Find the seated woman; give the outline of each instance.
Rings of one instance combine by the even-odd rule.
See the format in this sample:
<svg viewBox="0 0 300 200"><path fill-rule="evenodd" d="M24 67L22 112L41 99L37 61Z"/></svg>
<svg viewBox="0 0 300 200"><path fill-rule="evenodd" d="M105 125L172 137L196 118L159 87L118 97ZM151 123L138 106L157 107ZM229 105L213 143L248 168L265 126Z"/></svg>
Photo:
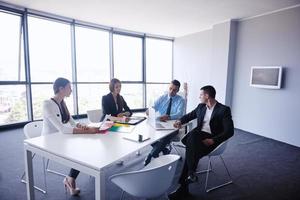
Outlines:
<svg viewBox="0 0 300 200"><path fill-rule="evenodd" d="M121 117L125 116L128 117L132 115L132 113L126 102L122 96L120 95L121 87L121 83L119 79L113 78L110 82L109 87L110 93L102 97L102 105L103 115L101 121L103 120L106 114L110 114L113 116L117 117Z"/></svg>
<svg viewBox="0 0 300 200"><path fill-rule="evenodd" d="M65 97L69 97L72 91L70 81L64 78L57 78L53 85L54 95L51 99L43 101L43 124L42 135L46 135L59 132L63 134L73 134L98 133L100 129L93 127L88 127L79 123L76 123L70 115L68 109L64 100ZM77 195L80 193L80 189L76 187L75 179L76 179L80 171L71 168L69 175L65 178L63 182L66 189L68 189L71 195Z"/></svg>

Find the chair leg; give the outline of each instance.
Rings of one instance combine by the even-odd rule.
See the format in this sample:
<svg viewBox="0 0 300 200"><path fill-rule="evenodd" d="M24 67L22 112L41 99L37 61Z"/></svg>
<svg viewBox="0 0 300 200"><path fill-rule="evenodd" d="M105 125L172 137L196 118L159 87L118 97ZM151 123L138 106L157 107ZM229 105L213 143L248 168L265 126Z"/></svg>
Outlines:
<svg viewBox="0 0 300 200"><path fill-rule="evenodd" d="M176 153L181 157L179 158L182 158L181 153L180 151L179 153L179 151L173 143L171 143L171 146L174 150L175 148Z"/></svg>
<svg viewBox="0 0 300 200"><path fill-rule="evenodd" d="M209 177L210 168L211 164L211 158L209 157L207 170L206 171L206 177L205 186L205 190L207 190L208 181Z"/></svg>
<svg viewBox="0 0 300 200"><path fill-rule="evenodd" d="M224 160L222 156L220 154L220 157L226 170L230 181L232 182L232 178L226 165Z"/></svg>
<svg viewBox="0 0 300 200"><path fill-rule="evenodd" d="M47 193L47 189L46 185L46 181L45 180L47 179L44 179L45 188L46 188L46 189L42 189L40 187L34 186L35 189L45 194ZM24 178L26 174L25 175L25 171L24 171L21 177L21 182L25 184L27 184L27 182ZM36 154L33 154L32 156L32 160L34 158ZM43 163L44 165L44 162ZM44 169L45 171L45 168Z"/></svg>
<svg viewBox="0 0 300 200"><path fill-rule="evenodd" d="M125 191L123 189L122 192L120 199L121 200L123 199Z"/></svg>
<svg viewBox="0 0 300 200"><path fill-rule="evenodd" d="M211 161L209 156L209 160L207 169L198 171L197 170L196 174L200 174L209 172L213 171L213 170L212 166Z"/></svg>
<svg viewBox="0 0 300 200"><path fill-rule="evenodd" d="M65 177L66 176L68 176L60 172L54 171L56 170L51 170L49 167L50 160L48 158L47 160L46 167L46 171L57 175Z"/></svg>
<svg viewBox="0 0 300 200"><path fill-rule="evenodd" d="M207 176L206 181L205 189L207 193L214 190L222 187L233 183L233 182L228 169L221 155L220 154L220 158L226 170L228 177L230 178L228 182L227 180L227 182L211 188L207 189L208 179L208 173L210 172L207 172ZM210 163L210 158L209 161Z"/></svg>
<svg viewBox="0 0 300 200"><path fill-rule="evenodd" d="M165 199L169 200L169 198L167 193L164 194Z"/></svg>

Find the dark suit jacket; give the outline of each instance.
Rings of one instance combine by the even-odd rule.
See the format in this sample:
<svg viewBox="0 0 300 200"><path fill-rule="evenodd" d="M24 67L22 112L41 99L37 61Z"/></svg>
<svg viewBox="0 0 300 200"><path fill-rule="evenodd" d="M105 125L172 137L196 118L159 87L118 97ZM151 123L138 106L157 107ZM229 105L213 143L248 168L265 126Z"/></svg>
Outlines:
<svg viewBox="0 0 300 200"><path fill-rule="evenodd" d="M234 133L234 128L231 113L231 111L229 107L217 102L211 116L210 123L210 127L212 135L211 136L215 143L219 144L231 137ZM197 118L197 127L188 133L188 134L192 132L201 132L201 131L203 124L203 120L207 109L206 104L199 104L196 109L195 109L191 112L183 116L180 120L182 124L186 123L192 120Z"/></svg>
<svg viewBox="0 0 300 200"><path fill-rule="evenodd" d="M132 114L132 112L125 101L121 95L117 98L118 109L117 109L112 93L110 93L102 97L102 107L103 115L101 121L103 120L106 114L110 114L113 116L117 116L119 113L126 112L126 111L130 113L130 117Z"/></svg>

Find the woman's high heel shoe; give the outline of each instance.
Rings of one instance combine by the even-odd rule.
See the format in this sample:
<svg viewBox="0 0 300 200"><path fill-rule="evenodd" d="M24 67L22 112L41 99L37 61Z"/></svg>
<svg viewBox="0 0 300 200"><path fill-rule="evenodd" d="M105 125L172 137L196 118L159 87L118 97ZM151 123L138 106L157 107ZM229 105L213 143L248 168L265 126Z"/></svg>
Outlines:
<svg viewBox="0 0 300 200"><path fill-rule="evenodd" d="M80 191L80 189L78 188L73 187L73 185L69 182L67 176L66 179L65 177L63 181L65 188L65 189L69 191L70 195L75 196L79 195Z"/></svg>

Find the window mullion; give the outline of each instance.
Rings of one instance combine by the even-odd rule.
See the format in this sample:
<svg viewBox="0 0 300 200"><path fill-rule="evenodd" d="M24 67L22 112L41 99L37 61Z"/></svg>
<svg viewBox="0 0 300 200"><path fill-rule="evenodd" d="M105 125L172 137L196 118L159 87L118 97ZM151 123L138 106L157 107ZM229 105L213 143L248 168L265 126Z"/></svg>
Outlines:
<svg viewBox="0 0 300 200"><path fill-rule="evenodd" d="M74 114L77 115L79 114L78 97L77 77L77 73L76 56L76 39L75 26L75 22L74 19L70 26L71 34L71 52L72 66L72 70L73 94L73 102Z"/></svg>
<svg viewBox="0 0 300 200"><path fill-rule="evenodd" d="M33 114L32 95L31 85L30 66L29 49L28 30L28 16L27 9L25 9L25 11L22 17L23 30L24 50L25 67L26 77L26 83L27 103L27 107L28 117L29 121L33 121Z"/></svg>

